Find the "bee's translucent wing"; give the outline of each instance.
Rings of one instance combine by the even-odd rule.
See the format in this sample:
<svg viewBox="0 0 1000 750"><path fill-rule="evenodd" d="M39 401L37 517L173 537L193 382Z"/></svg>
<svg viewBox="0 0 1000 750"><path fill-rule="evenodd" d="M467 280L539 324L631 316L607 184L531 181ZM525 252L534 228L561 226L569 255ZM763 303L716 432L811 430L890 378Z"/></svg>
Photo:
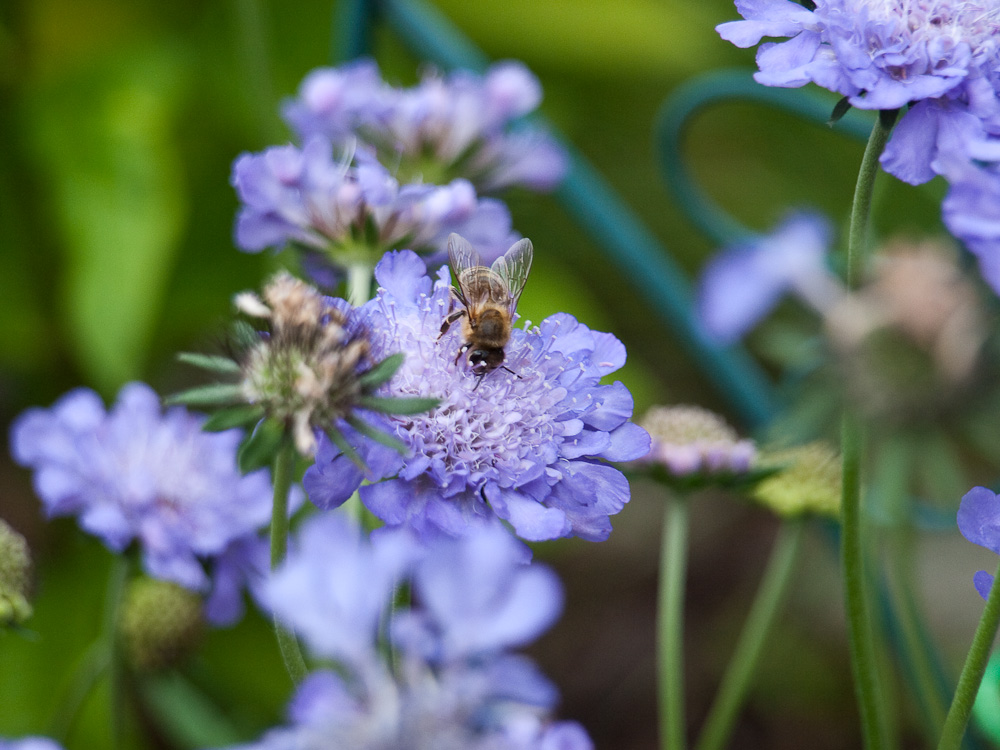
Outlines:
<svg viewBox="0 0 1000 750"><path fill-rule="evenodd" d="M509 296L507 302L509 311L513 314L526 282L533 258L533 247L530 239L524 238L516 243L502 256L496 259L490 268L502 281Z"/></svg>
<svg viewBox="0 0 1000 750"><path fill-rule="evenodd" d="M469 270L483 266L481 256L467 240L456 233L451 233L447 242L449 261L460 298L467 307L470 301L476 297L476 290L467 288L471 279L476 278L476 274L468 274Z"/></svg>

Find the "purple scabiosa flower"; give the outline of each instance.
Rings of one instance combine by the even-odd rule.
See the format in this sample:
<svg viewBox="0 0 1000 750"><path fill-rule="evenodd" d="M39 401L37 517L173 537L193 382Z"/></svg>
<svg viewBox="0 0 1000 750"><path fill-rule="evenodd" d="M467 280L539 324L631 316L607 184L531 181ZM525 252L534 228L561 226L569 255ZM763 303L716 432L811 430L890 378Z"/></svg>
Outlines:
<svg viewBox="0 0 1000 750"><path fill-rule="evenodd" d="M816 214L796 213L789 216L772 234L755 238L726 249L711 259L704 270L699 284L698 313L702 324L707 332L721 341L730 342L737 340L763 318L787 292L792 292L817 309L823 310L842 293L839 282L826 265L831 230L828 220Z"/></svg>
<svg viewBox="0 0 1000 750"><path fill-rule="evenodd" d="M764 37L789 37L788 41L761 45L756 59L760 70L754 77L763 85L797 87L812 82L845 96L852 106L867 109L892 110L913 105L902 117L881 160L885 170L914 185L930 179L936 172L935 161L944 153L974 145L1000 132L1000 10L991 0L815 0L812 10L790 0L736 0L736 8L746 20L721 24L717 30L723 38L741 47L752 47Z"/></svg>
<svg viewBox="0 0 1000 750"><path fill-rule="evenodd" d="M338 662L338 671L316 671L299 687L288 708L288 725L271 731L247 748L308 750L333 747L379 750L428 747L443 750L592 750L586 732L575 722L552 722L547 716L558 698L554 687L527 658L506 652L511 646L525 644L549 627L561 608L561 589L555 575L545 567L524 563L523 547L507 533L495 528L482 529L463 539L437 538L424 547L404 531L384 531L368 538L339 514L327 514L307 520L287 560L267 586L267 597L276 615L296 630L316 655ZM383 625L397 584L412 582L412 604L394 609L388 630ZM392 660L380 640L388 633L394 645Z"/></svg>
<svg viewBox="0 0 1000 750"><path fill-rule="evenodd" d="M46 737L34 736L17 739L12 739L0 738L0 750L63 750L62 746L54 740Z"/></svg>
<svg viewBox="0 0 1000 750"><path fill-rule="evenodd" d="M80 388L65 395L50 409L31 408L15 420L10 432L14 460L34 470L34 486L48 516L77 515L83 529L95 535L114 551L121 551L134 540L140 544L145 569L151 576L175 582L191 590L206 591L210 581L198 559L220 555L232 541L253 533L270 521L272 488L266 470L241 476L236 465L236 449L242 435L237 429L213 434L202 432L203 418L176 406L162 412L158 396L146 384L132 383L121 389L116 404L108 412L95 392Z"/></svg>
<svg viewBox="0 0 1000 750"><path fill-rule="evenodd" d="M291 243L305 252L307 268L328 281L339 276L323 272L360 264L371 267L386 250L406 248L443 259L446 239L452 231L471 232L494 257L504 250L514 236L511 230L509 211L498 200L478 198L472 183L458 178L445 185L401 184L367 152L358 149L352 160L335 161L330 141L320 136L312 136L301 149L292 145L271 148L259 154L243 154L234 163L232 181L242 203L235 230L236 245L244 251L254 252Z"/></svg>
<svg viewBox="0 0 1000 750"><path fill-rule="evenodd" d="M975 487L963 496L957 516L957 522L960 532L969 541L1000 555L1000 496L985 487ZM986 571L978 571L973 579L976 590L985 599L989 596L995 577Z"/></svg>
<svg viewBox="0 0 1000 750"><path fill-rule="evenodd" d="M668 407L660 406L651 408L638 423L651 434L652 444L649 453L637 461L637 465L655 467L665 473L672 483L712 484L714 479L731 480L749 473L755 461L756 449L753 441L739 438L735 430L720 416L699 406L680 405Z"/></svg>
<svg viewBox="0 0 1000 750"><path fill-rule="evenodd" d="M951 185L942 205L943 222L955 237L959 238L978 259L981 275L996 293L1000 294L1000 191L1000 164L981 164L955 159L945 167L944 173Z"/></svg>
<svg viewBox="0 0 1000 750"><path fill-rule="evenodd" d="M364 505L390 526L409 526L422 535L441 533L458 537L474 527L507 520L522 539L541 540L570 535L601 541L611 532L609 516L619 512L630 497L626 478L606 461L629 461L647 453L650 439L643 429L629 422L633 406L631 394L621 382L602 386L601 379L624 365L625 349L613 335L592 331L567 314L554 314L537 327L513 329L505 350L505 366L479 378L460 354L464 341L457 324L441 337L441 327L453 304L447 269L440 270L436 280L427 276L425 263L412 252L389 253L375 270L380 287L376 298L362 308L371 331L373 351L378 357L404 351L406 361L388 385L391 396L433 396L440 399L439 407L423 414L391 419L396 435L411 450L395 478L360 488ZM346 499L347 486L334 493L330 491L331 474L320 460L307 473L303 483L312 499L323 498L322 507L333 507Z"/></svg>
<svg viewBox="0 0 1000 750"><path fill-rule="evenodd" d="M542 96L538 80L520 63L509 61L495 64L482 76L464 70L443 76L431 71L412 89L396 89L382 82L373 62L354 63L341 68L325 68L312 71L301 84L298 97L285 105L284 117L304 141L319 134L342 148L356 138L375 147L384 163L398 164L400 175L419 182L442 184L457 177L466 178L486 193L515 185L535 190L549 190L559 183L567 168L564 151L541 129L527 127L511 128L512 123L537 108Z"/></svg>

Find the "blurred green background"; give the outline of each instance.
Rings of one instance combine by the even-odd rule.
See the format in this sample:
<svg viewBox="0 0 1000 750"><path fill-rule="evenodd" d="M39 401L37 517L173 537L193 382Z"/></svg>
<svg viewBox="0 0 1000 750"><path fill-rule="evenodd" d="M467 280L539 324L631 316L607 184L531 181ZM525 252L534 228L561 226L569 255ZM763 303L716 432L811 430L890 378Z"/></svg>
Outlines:
<svg viewBox="0 0 1000 750"><path fill-rule="evenodd" d="M256 287L283 259L236 252L230 237L237 203L228 178L236 155L290 139L277 110L309 70L330 61L334 12L330 1L8 0L0 8L0 420L5 425L27 406L51 404L66 389L86 384L110 400L125 381L141 378L166 394L199 377L173 360L176 351L208 348L229 316L232 293ZM498 3L439 0L434 4L493 59L520 58L540 77L546 94L541 110L609 180L692 276L714 249L672 204L657 169L652 133L656 111L675 87L705 71L753 64L753 53L720 41L713 26L737 16L729 0L507 0ZM653 616L660 511L656 490L640 482L609 543L562 542L541 547L538 555L555 563L568 586L567 616L531 651L564 692L563 716L583 721L601 748L654 747ZM38 561L35 640L0 634L0 737L43 732L75 661L97 631L110 554L66 520L46 524L31 493L29 475L0 458L0 515L29 538ZM628 346L629 363L619 376L634 391L638 414L653 403L691 402L726 410L667 328L644 310L623 273L549 198L519 192L509 199L516 229L534 240L537 259L519 311L532 321L566 310L593 328L615 332ZM700 184L737 217L756 229L772 227L790 206L817 206L843 227L863 145L842 135L748 103L716 106L695 119L685 150ZM852 747L857 740L833 556L817 536L733 747L800 747L805 736L814 749ZM711 497L695 510L688 613L690 720L695 727L705 710L770 544L774 523L759 511ZM290 689L265 622L253 615L234 630L212 633L189 671L194 682L221 706L248 740L279 719ZM884 177L877 187L878 230L939 231L940 184L916 190ZM936 626L960 654L979 610L971 587L940 601ZM376 57L393 82L412 83L419 63L391 33L377 30ZM105 694L95 695L68 744L72 748L108 747ZM964 547L944 555L961 577L976 567ZM172 748L151 723L156 745Z"/></svg>

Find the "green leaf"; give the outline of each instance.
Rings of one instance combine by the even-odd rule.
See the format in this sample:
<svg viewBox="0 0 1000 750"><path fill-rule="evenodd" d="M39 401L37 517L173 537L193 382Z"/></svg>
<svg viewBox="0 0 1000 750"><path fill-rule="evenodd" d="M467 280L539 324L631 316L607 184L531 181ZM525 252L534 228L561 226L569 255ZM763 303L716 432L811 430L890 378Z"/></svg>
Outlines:
<svg viewBox="0 0 1000 750"><path fill-rule="evenodd" d="M826 124L832 126L846 115L846 114L852 107L848 97L846 96L840 99L835 105L830 117Z"/></svg>
<svg viewBox="0 0 1000 750"><path fill-rule="evenodd" d="M225 712L213 703L211 699L188 681L180 673L173 672L151 676L144 676L139 683L144 700L154 717L158 726L175 746L188 748L229 746L243 739L237 728L232 725Z"/></svg>
<svg viewBox="0 0 1000 750"><path fill-rule="evenodd" d="M177 355L178 361L219 374L239 374L241 371L239 364L227 357L215 355L208 355L197 353L182 352Z"/></svg>
<svg viewBox="0 0 1000 750"><path fill-rule="evenodd" d="M166 397L163 402L168 405L180 405L198 407L207 407L231 404L241 401L243 396L239 385L231 384L216 383L197 387Z"/></svg>
<svg viewBox="0 0 1000 750"><path fill-rule="evenodd" d="M259 333L254 327L245 321L239 320L233 323L230 330L230 334L236 347L240 351L244 351L251 348L261 341Z"/></svg>
<svg viewBox="0 0 1000 750"><path fill-rule="evenodd" d="M390 380L402 364L405 358L404 354L400 352L392 355L384 359L369 370L359 377L358 381L363 389L374 388Z"/></svg>
<svg viewBox="0 0 1000 750"><path fill-rule="evenodd" d="M359 405L370 410L389 414L410 415L422 413L433 409L440 403L440 399L422 397L400 398L392 398L372 396L361 396L358 401Z"/></svg>
<svg viewBox="0 0 1000 750"><path fill-rule="evenodd" d="M268 467L272 465L285 437L284 427L277 421L273 419L266 419L261 421L251 435L243 441L238 453L238 465L241 472L246 474L261 468Z"/></svg>
<svg viewBox="0 0 1000 750"><path fill-rule="evenodd" d="M264 409L257 405L240 405L225 409L214 414L202 425L202 430L208 432L219 432L235 428L244 428L256 424L264 415Z"/></svg>
<svg viewBox="0 0 1000 750"><path fill-rule="evenodd" d="M363 420L352 415L348 415L345 419L354 429L363 435L379 443L384 446L396 451L403 455L407 454L409 450L405 443L390 435L369 425Z"/></svg>
<svg viewBox="0 0 1000 750"><path fill-rule="evenodd" d="M368 468L364 461L353 446L351 446L341 432L334 427L330 427L325 432L330 439L344 455L348 457L363 473L367 474Z"/></svg>

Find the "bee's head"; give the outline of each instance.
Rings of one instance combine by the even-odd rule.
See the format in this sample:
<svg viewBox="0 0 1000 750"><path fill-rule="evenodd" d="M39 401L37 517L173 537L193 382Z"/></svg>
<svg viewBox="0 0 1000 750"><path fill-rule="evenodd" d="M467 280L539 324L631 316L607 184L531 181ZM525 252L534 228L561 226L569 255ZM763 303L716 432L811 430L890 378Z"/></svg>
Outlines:
<svg viewBox="0 0 1000 750"><path fill-rule="evenodd" d="M474 375L481 377L501 366L504 361L504 352L502 348L479 348L471 351L468 358L470 367Z"/></svg>

